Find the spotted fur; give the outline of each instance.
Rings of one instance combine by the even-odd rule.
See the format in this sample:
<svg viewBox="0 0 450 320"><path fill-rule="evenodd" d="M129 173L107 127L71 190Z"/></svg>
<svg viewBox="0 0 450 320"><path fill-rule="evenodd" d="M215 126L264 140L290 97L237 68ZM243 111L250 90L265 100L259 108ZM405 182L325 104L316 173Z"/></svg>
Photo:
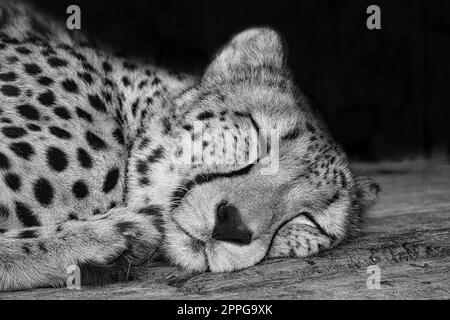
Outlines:
<svg viewBox="0 0 450 320"><path fill-rule="evenodd" d="M81 44L61 29L49 28L44 21L13 1L0 4L0 98L0 291L65 285L67 266L76 265L82 267L83 279L95 281L148 259L159 250L173 263L191 271L232 271L252 266L267 256L306 256L335 246L357 227L361 214L375 199L377 188L368 178L357 176L351 169L344 153L332 138L302 93L295 87L285 63L284 48L279 35L269 28L254 28L238 34L220 51L200 78L179 74L137 61L130 62ZM255 158L249 149L251 141L279 152L279 168L270 174L262 174L267 165L259 155ZM266 136L257 135L263 131L273 132ZM190 154L188 146L200 152Z"/></svg>

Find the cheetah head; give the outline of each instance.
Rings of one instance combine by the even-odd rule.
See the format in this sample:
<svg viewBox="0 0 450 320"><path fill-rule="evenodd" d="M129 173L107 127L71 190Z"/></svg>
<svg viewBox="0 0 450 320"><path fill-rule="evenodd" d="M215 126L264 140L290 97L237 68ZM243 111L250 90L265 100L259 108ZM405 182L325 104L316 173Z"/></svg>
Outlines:
<svg viewBox="0 0 450 320"><path fill-rule="evenodd" d="M375 199L375 186L369 179L355 175L349 166L344 154L328 133L304 96L294 85L285 63L285 52L279 35L269 28L254 28L238 34L219 52L197 84L173 100L174 108L183 114L182 126L193 136L184 143L198 144L201 154L189 153L188 164L178 164L175 169L182 177L174 191L170 193L171 217L166 227L165 252L173 262L189 270L221 272L243 269L259 262L267 255L284 225L300 215L308 215L320 229L337 242L350 232L361 211ZM169 182L160 180L160 191ZM174 154L181 154L179 148L172 147Z"/></svg>

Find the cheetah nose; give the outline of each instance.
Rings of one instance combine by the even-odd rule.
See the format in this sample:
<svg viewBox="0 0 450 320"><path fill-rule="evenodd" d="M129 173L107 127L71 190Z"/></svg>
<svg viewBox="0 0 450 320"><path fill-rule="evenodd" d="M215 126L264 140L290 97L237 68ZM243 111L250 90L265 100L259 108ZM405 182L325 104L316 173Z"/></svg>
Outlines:
<svg viewBox="0 0 450 320"><path fill-rule="evenodd" d="M217 207L217 217L215 226L213 231L212 238L222 241L240 244L249 244L252 239L252 234L246 227L242 221L240 214L238 210L235 206L222 203Z"/></svg>

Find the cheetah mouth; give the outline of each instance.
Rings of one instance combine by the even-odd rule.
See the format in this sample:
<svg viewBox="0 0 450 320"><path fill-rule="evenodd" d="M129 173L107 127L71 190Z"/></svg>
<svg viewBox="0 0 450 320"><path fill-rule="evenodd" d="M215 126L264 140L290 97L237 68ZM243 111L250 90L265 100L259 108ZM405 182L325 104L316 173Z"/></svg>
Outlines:
<svg viewBox="0 0 450 320"><path fill-rule="evenodd" d="M207 250L207 241L204 239L199 238L201 237L196 236L187 230L177 221L171 216L171 220L176 228L178 232L188 237L189 241L184 243L184 247L183 251L186 250L192 253L199 254L202 256L202 260L204 260L204 264L201 269L196 271L211 272L209 257ZM167 252L170 254L170 251Z"/></svg>
<svg viewBox="0 0 450 320"><path fill-rule="evenodd" d="M192 234L188 231L176 220L172 217L171 218L172 222L173 222L178 229L178 230L182 232L190 238L200 243L205 247L206 243L206 240Z"/></svg>

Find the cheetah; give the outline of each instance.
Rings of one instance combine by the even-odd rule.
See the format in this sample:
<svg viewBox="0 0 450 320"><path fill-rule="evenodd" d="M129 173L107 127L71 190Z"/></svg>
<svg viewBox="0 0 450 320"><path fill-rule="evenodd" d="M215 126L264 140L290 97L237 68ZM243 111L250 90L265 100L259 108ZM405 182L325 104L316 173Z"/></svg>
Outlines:
<svg viewBox="0 0 450 320"><path fill-rule="evenodd" d="M376 199L379 186L369 178L359 175L352 169L346 156L306 97L295 85L286 64L285 46L278 32L266 27L247 29L235 36L218 52L201 76L181 74L136 60L130 61L74 40L62 29L46 28L45 19L38 18L15 2L4 2L0 7L0 122L0 291L18 290L65 285L70 265L80 266L83 284L106 279L126 267L138 265L160 254L171 263L193 272L228 272L251 267L267 257L304 257L332 248L357 231L363 213Z"/></svg>

